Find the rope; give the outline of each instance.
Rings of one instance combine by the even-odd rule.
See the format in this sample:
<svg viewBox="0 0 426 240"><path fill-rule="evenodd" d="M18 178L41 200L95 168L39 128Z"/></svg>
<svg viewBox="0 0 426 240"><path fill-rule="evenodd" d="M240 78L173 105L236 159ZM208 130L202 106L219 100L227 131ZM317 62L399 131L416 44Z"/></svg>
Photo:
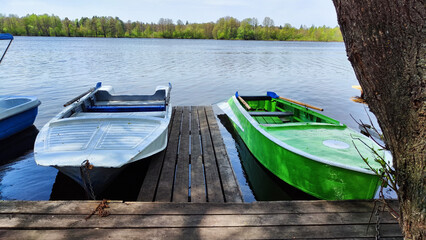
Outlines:
<svg viewBox="0 0 426 240"><path fill-rule="evenodd" d="M93 165L90 164L89 160L84 160L81 165L80 168L80 173L86 193L88 196L88 198L90 198L94 200L96 200L96 197L94 193L93 187L91 182L90 175L89 171L93 169Z"/></svg>

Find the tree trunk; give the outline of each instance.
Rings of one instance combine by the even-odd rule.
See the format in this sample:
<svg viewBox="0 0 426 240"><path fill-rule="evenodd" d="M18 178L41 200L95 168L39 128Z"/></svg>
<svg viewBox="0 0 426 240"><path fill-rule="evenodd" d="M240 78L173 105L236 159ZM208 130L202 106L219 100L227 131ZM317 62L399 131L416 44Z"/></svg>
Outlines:
<svg viewBox="0 0 426 240"><path fill-rule="evenodd" d="M385 141L393 154L397 180L399 187L398 194L401 217L400 222L405 237L417 239L423 238L425 234L425 163L426 129L425 120L426 116L425 69L425 43L426 35L425 24L426 12L424 0L333 0L344 40L348 57L354 69L358 80L365 94L365 99L370 109L376 116L384 135Z"/></svg>

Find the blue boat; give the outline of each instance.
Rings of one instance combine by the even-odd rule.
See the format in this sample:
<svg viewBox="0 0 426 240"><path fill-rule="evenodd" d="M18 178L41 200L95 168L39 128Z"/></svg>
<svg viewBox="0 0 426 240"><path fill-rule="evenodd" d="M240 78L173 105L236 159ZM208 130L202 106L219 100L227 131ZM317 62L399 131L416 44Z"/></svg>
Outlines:
<svg viewBox="0 0 426 240"><path fill-rule="evenodd" d="M36 97L28 96L0 96L0 140L4 139L29 127L33 125L35 119L38 112L38 107L41 103ZM0 40L10 40L10 41L0 60L0 64L3 59L10 45L13 40L13 35L5 33L7 34L0 34Z"/></svg>
<svg viewBox="0 0 426 240"><path fill-rule="evenodd" d="M36 97L26 96L0 96L0 140L4 139L29 127L33 125L38 112L38 107L41 103Z"/></svg>

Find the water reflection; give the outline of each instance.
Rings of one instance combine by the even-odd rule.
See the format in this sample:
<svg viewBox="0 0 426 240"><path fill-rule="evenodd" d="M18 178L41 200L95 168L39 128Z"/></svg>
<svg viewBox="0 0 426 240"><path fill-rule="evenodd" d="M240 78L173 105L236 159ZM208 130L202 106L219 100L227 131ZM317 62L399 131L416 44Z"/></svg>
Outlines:
<svg viewBox="0 0 426 240"><path fill-rule="evenodd" d="M7 200L45 200L49 196L52 185L51 179L56 173L56 169L37 166L34 160L33 148L36 137L38 133L38 130L34 125L26 129L1 141L0 142L0 163L2 164L0 167L0 199Z"/></svg>
<svg viewBox="0 0 426 240"><path fill-rule="evenodd" d="M56 168L38 166L35 162L33 152L32 151L18 158L14 161L0 166L0 199L5 200L44 200L48 199L52 189L53 181L52 181L57 173Z"/></svg>
<svg viewBox="0 0 426 240"><path fill-rule="evenodd" d="M33 125L32 126L20 132L0 141L0 164L4 164L9 163L17 158L22 156L26 153L32 150L34 145L35 139L38 133L38 129Z"/></svg>
<svg viewBox="0 0 426 240"><path fill-rule="evenodd" d="M231 123L226 115L217 115L220 121L233 138L244 173L246 179L254 196L257 201L267 201L290 200L307 200L316 199L316 198L303 192L296 188L295 188L278 178L263 166L251 153L239 135L234 129Z"/></svg>

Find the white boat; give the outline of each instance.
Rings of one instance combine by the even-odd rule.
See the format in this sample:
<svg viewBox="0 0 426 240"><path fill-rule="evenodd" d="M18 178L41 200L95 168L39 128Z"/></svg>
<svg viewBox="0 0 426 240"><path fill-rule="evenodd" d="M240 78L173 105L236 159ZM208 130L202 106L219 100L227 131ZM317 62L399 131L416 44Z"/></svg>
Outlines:
<svg viewBox="0 0 426 240"><path fill-rule="evenodd" d="M168 128L170 121L172 109L169 103L171 86L158 86L154 95L115 95L111 86L102 86L99 82L96 87L70 101L68 106L45 125L40 131L35 141L34 154L35 160L38 165L54 167L79 183L94 199L94 195L102 192L105 188L127 164L149 157L165 149L168 137Z"/></svg>

